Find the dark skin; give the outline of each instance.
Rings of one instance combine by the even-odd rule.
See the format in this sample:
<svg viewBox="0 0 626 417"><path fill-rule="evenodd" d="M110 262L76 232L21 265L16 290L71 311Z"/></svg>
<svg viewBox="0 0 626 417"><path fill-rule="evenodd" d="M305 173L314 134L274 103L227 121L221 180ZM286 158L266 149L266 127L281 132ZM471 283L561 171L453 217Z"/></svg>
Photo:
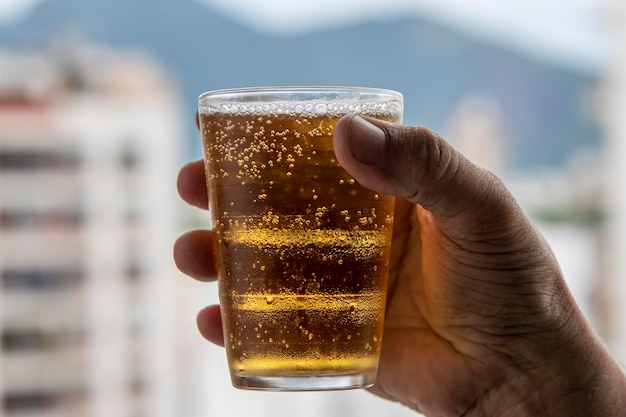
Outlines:
<svg viewBox="0 0 626 417"><path fill-rule="evenodd" d="M379 396L402 403L428 416L621 416L626 408L626 377L591 330L568 291L557 263L550 249L499 179L471 163L433 132L421 127L410 127L346 116L338 124L335 131L335 151L338 161L361 184L378 192L397 196L386 318L378 381L371 391ZM216 278L211 230L196 230L181 236L174 246L174 258L180 270L197 279L211 281ZM178 180L179 194L191 205L206 209L208 202L202 161L195 161L181 168ZM197 319L200 332L208 341L224 346L218 306L210 306L200 312Z"/></svg>

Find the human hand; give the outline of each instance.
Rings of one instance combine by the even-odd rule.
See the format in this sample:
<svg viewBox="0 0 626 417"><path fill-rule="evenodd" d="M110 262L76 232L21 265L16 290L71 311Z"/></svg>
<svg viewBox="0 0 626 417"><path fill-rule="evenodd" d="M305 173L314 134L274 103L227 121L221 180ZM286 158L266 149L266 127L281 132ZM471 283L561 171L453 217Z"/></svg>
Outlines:
<svg viewBox="0 0 626 417"><path fill-rule="evenodd" d="M401 126L347 116L335 128L335 152L340 163L361 184L379 192L398 196L394 227L387 311L378 381L372 391L386 398L400 402L430 416L615 415L620 391L623 405L626 389L624 376L592 333L568 292L553 254L499 179L469 162L438 136L423 128ZM193 231L182 236L174 246L175 261L183 272L202 280L215 279L211 231ZM197 161L182 168L178 183L181 196L192 205L207 208L203 162ZM205 308L198 316L198 326L203 336L214 343L223 344L218 306Z"/></svg>

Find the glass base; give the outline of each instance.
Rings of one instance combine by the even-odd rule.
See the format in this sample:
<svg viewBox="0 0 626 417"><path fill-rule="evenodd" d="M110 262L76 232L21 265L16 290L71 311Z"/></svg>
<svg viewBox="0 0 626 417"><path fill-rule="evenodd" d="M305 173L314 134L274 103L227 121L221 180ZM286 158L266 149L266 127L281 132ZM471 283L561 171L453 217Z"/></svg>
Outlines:
<svg viewBox="0 0 626 417"><path fill-rule="evenodd" d="M367 374L342 374L340 375L296 376L239 375L232 375L232 383L235 388L247 390L272 391L310 391L341 390L367 388L372 386L375 381L375 377Z"/></svg>

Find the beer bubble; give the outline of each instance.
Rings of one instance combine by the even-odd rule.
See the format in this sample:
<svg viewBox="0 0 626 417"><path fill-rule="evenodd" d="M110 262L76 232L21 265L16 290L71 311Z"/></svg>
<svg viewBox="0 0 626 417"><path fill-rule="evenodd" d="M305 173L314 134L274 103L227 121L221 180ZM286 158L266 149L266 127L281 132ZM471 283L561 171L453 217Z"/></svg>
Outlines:
<svg viewBox="0 0 626 417"><path fill-rule="evenodd" d="M328 110L328 106L325 104L321 103L317 105L316 104L315 111L317 115L324 115L326 114Z"/></svg>

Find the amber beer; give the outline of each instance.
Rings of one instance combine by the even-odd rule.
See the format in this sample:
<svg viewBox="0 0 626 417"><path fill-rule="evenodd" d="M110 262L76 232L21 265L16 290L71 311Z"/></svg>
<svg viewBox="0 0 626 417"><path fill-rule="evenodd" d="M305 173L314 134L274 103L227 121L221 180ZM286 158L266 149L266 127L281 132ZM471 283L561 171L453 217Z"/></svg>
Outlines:
<svg viewBox="0 0 626 417"><path fill-rule="evenodd" d="M204 94L200 100L200 123L203 140L212 222L217 238L220 301L225 340L233 383L238 388L277 390L313 390L363 387L374 384L381 342L394 206L394 199L362 187L338 164L333 149L333 130L339 118L346 113L356 113L396 122L402 121L402 95L384 90L356 90L288 89L282 90L233 90Z"/></svg>

